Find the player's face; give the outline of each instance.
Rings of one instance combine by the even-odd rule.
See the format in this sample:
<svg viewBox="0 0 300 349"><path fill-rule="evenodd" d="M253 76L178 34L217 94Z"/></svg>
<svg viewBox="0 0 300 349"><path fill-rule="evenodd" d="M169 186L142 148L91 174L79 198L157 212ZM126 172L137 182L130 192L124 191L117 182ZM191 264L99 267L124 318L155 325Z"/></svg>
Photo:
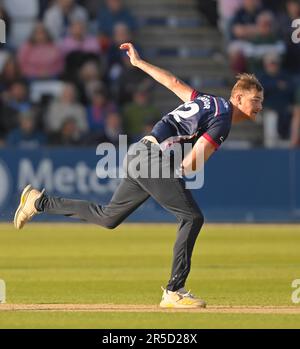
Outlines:
<svg viewBox="0 0 300 349"><path fill-rule="evenodd" d="M256 118L257 114L261 111L263 107L262 108L263 98L264 100L263 92L258 92L258 91L254 89L249 91L241 93L238 99L238 106L239 108L243 113L246 117L254 121Z"/></svg>

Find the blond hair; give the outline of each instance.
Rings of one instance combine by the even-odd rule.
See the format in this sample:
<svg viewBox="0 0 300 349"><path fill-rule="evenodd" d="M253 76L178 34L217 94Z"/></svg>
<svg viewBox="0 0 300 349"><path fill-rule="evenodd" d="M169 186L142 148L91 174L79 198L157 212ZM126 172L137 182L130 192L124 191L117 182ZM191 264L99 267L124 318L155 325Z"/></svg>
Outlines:
<svg viewBox="0 0 300 349"><path fill-rule="evenodd" d="M263 92L263 87L257 78L254 74L242 73L236 76L237 81L233 87L231 92L231 96L232 96L238 91L249 91L253 89L257 90L259 92Z"/></svg>

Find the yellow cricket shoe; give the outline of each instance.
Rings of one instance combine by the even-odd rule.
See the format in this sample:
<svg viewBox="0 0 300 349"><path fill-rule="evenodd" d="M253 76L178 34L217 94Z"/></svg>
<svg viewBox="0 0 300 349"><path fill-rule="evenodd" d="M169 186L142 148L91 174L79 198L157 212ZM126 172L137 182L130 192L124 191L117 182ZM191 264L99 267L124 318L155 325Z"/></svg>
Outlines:
<svg viewBox="0 0 300 349"><path fill-rule="evenodd" d="M15 213L14 220L14 225L16 229L22 229L25 224L32 219L32 217L38 213L37 209L35 208L35 204L36 200L40 198L43 194L45 190L41 192L35 189L33 189L31 185L27 185L29 186L26 186L21 195L20 203Z"/></svg>
<svg viewBox="0 0 300 349"><path fill-rule="evenodd" d="M166 289L163 289L163 294L162 299L160 303L160 307L165 308L205 308L206 306L206 302L196 297L190 293L190 291L187 292L184 288L174 292Z"/></svg>

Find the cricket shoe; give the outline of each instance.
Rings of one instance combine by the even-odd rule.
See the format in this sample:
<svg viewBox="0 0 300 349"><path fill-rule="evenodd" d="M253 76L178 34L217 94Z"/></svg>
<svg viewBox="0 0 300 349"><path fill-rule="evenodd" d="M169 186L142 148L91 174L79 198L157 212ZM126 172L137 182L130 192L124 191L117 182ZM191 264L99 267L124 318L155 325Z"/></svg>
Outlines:
<svg viewBox="0 0 300 349"><path fill-rule="evenodd" d="M32 219L32 217L38 213L37 209L35 208L35 204L36 200L40 198L44 193L44 188L41 192L35 189L33 189L31 185L27 185L29 186L26 186L21 195L20 203L16 211L14 218L14 225L16 229L22 229L25 224Z"/></svg>
<svg viewBox="0 0 300 349"><path fill-rule="evenodd" d="M165 308L205 308L206 306L206 302L196 297L188 291L187 291L183 288L174 292L163 288L163 294L162 299L160 303L160 307Z"/></svg>

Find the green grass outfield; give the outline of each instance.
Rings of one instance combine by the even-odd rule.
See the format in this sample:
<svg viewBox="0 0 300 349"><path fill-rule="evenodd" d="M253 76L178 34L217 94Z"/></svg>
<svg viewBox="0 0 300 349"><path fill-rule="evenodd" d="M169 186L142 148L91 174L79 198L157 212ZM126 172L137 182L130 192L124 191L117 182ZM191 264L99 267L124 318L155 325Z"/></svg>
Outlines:
<svg viewBox="0 0 300 349"><path fill-rule="evenodd" d="M130 308L126 311L111 310L93 311L66 311L24 310L20 311L0 309L0 328L300 328L300 304L293 304L291 300L293 290L291 286L293 279L300 279L300 225L205 225L199 237L194 250L192 270L188 279L187 288L207 301L209 307L226 306L227 311L196 312L160 311L150 311L159 303L161 296L161 286L166 284L169 277L173 245L176 234L176 225L156 224L125 224L114 230L106 230L96 226L81 224L37 224L31 223L21 231L14 230L12 225L0 224L0 278L7 282L7 304L33 304L37 305L54 304L86 304L144 305L149 307L148 311ZM296 312L276 313L279 307L292 307ZM251 312L253 306L270 308L269 314L263 311ZM241 307L244 311L230 312L228 306Z"/></svg>

